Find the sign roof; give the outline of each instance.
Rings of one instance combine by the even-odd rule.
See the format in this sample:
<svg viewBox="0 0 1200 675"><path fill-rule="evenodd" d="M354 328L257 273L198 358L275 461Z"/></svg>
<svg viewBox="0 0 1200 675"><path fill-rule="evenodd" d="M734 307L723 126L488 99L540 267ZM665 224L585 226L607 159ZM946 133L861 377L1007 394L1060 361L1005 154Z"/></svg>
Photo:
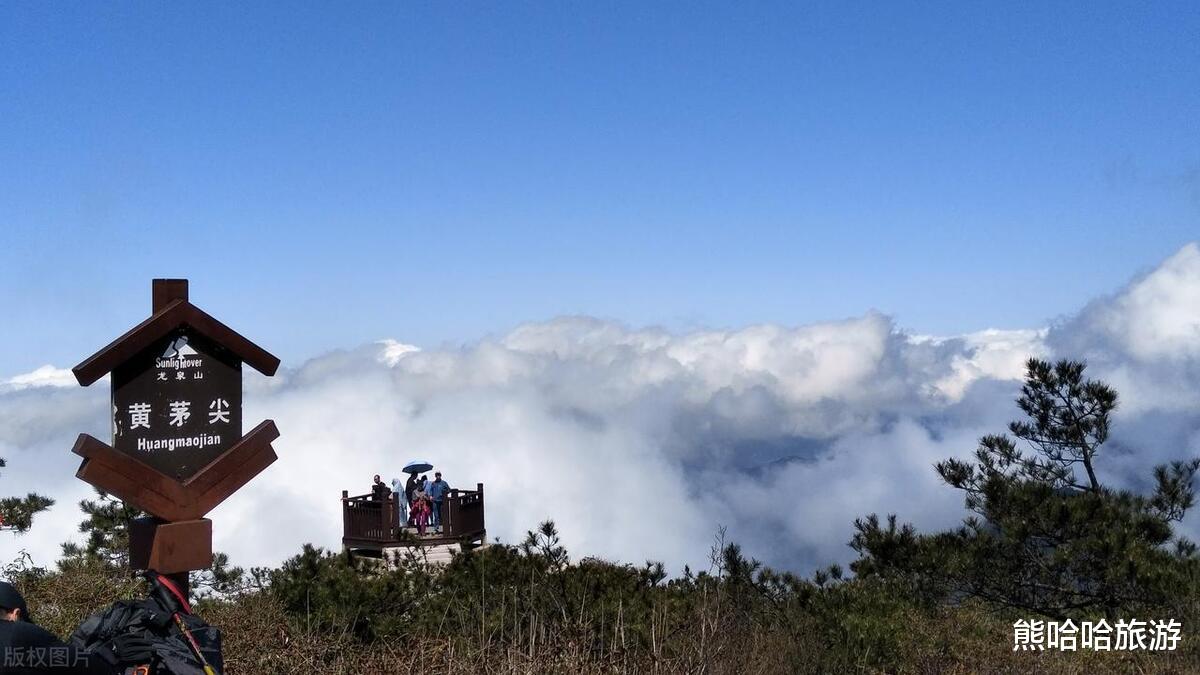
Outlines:
<svg viewBox="0 0 1200 675"><path fill-rule="evenodd" d="M279 359L227 326L190 303L187 298L186 282L177 287L174 299L169 300L157 298L154 314L72 369L80 385L88 386L107 374L180 326L186 325L213 342L225 348L237 358L267 376L274 375L280 363ZM172 280L177 284L183 280Z"/></svg>

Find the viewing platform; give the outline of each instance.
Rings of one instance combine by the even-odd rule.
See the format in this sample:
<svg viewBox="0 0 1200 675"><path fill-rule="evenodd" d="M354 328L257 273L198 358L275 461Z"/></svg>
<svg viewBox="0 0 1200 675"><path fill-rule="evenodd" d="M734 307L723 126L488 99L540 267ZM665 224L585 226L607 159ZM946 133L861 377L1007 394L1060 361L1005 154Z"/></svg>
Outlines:
<svg viewBox="0 0 1200 675"><path fill-rule="evenodd" d="M424 535L418 534L417 529L399 521L399 514L394 493L389 492L386 500L373 499L371 494L350 497L347 490L342 492L343 517L343 548L352 553L359 553L374 557L382 555L385 550L406 547L428 547L457 545L462 551L482 545L486 540L483 484L479 483L476 490L451 489L443 503L441 528L428 527Z"/></svg>

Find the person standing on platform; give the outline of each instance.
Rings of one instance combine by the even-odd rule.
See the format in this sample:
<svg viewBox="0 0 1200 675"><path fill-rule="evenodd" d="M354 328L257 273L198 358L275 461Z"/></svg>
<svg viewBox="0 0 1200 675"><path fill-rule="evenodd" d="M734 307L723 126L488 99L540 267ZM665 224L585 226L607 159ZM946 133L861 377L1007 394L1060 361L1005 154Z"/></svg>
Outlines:
<svg viewBox="0 0 1200 675"><path fill-rule="evenodd" d="M382 482L380 475L376 474L374 477L371 494L374 501L386 501L389 492L388 487L385 483Z"/></svg>
<svg viewBox="0 0 1200 675"><path fill-rule="evenodd" d="M396 522L401 528L407 520L408 516L407 500L404 494L404 485L398 477L394 477L391 482L392 495L396 506Z"/></svg>
<svg viewBox="0 0 1200 675"><path fill-rule="evenodd" d="M442 479L442 473L439 471L435 473L435 480L429 484L427 489L432 502L431 524L436 532L442 531L442 510L445 496L449 493L450 487L447 482Z"/></svg>
<svg viewBox="0 0 1200 675"><path fill-rule="evenodd" d="M430 513L430 501L427 494L418 486L414 493L414 497L411 509L418 533L421 536L425 535Z"/></svg>
<svg viewBox="0 0 1200 675"><path fill-rule="evenodd" d="M414 472L409 474L406 484L405 491L405 496L407 504L409 508L409 513L407 521L410 525L415 525L412 511L414 496L418 486L417 474Z"/></svg>

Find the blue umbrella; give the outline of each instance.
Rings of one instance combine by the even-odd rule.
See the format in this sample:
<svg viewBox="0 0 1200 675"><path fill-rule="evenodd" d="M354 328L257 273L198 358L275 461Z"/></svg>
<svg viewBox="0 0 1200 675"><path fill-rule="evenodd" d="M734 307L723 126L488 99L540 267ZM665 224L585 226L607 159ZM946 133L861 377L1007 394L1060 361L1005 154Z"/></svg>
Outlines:
<svg viewBox="0 0 1200 675"><path fill-rule="evenodd" d="M424 461L412 461L403 468L403 473L418 473L430 471L433 467L431 463Z"/></svg>

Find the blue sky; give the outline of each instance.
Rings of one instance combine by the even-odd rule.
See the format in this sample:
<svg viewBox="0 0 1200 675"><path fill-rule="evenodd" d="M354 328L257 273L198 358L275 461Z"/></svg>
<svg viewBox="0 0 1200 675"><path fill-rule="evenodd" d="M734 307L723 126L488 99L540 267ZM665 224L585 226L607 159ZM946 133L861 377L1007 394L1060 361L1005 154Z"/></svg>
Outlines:
<svg viewBox="0 0 1200 675"><path fill-rule="evenodd" d="M679 329L773 322L791 325L882 310L916 333L954 334L989 327L1038 327L1151 267L1200 234L1200 12L1194 4L1014 6L1010 4L558 3L285 5L24 3L0 5L0 376L48 364L70 366L146 315L152 276L189 276L195 302L291 362L387 336L425 346L469 341L528 320L582 314Z"/></svg>

